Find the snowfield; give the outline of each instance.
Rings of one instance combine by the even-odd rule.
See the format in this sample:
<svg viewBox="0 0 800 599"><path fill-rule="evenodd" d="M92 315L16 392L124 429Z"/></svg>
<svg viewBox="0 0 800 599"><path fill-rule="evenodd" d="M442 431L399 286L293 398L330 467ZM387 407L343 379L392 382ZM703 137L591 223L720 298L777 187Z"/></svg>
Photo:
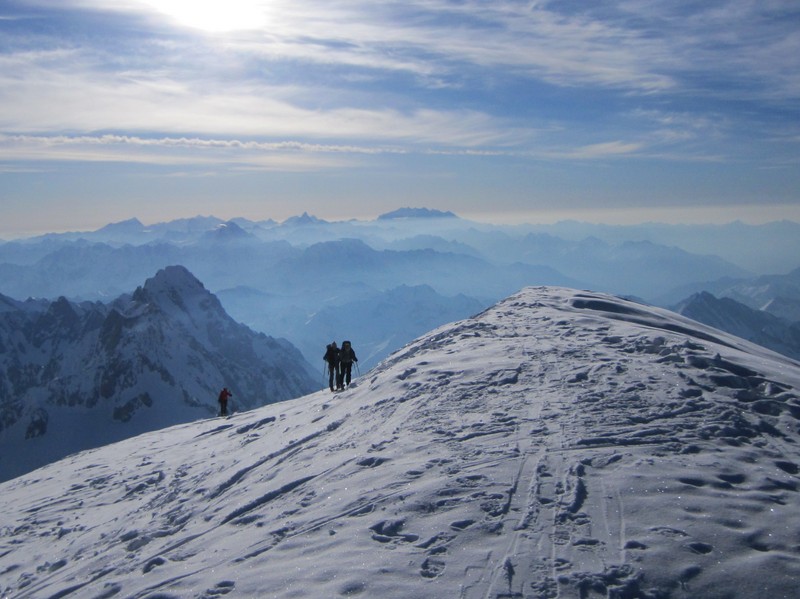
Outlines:
<svg viewBox="0 0 800 599"><path fill-rule="evenodd" d="M326 391L222 419L208 419L163 430L76 455L0 485L0 598L211 598L224 597L332 598L614 598L619 599L796 597L800 570L800 363L668 312L604 295L559 288L529 288L469 320L444 326L404 347L339 395Z"/></svg>

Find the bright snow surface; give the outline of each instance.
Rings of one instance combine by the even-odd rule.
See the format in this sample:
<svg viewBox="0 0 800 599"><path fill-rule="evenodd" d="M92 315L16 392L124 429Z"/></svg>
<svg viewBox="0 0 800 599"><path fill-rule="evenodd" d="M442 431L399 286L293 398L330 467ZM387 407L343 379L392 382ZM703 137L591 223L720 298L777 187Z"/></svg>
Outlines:
<svg viewBox="0 0 800 599"><path fill-rule="evenodd" d="M509 598L675 598L796 597L800 570L800 434L800 364L674 314L602 295L557 288L526 289L472 319L441 327L405 347L339 395L326 391L222 419L201 420L85 452L0 485L0 595L9 598L111 597L186 598L242 597Z"/></svg>

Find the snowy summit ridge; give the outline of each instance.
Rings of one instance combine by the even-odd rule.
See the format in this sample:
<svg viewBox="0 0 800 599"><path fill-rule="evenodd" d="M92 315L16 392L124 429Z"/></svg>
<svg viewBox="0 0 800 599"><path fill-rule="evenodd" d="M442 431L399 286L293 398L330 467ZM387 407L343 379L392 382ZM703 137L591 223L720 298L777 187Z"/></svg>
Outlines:
<svg viewBox="0 0 800 599"><path fill-rule="evenodd" d="M71 457L0 486L0 597L244 597L531 598L535 599L611 597L623 599L793 597L800 572L800 449L798 443L800 364L675 314L603 295L558 288L530 288L472 318L444 326L405 346L342 394L319 393L235 416L186 424Z"/></svg>

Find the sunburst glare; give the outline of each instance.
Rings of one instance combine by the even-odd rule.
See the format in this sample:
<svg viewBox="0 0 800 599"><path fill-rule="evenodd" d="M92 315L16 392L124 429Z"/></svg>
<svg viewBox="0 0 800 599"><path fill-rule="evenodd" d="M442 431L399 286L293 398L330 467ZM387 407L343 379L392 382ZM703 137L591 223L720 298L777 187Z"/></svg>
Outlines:
<svg viewBox="0 0 800 599"><path fill-rule="evenodd" d="M184 26L210 32L227 32L239 30L257 29L266 24L266 9L262 0L145 0L146 3Z"/></svg>

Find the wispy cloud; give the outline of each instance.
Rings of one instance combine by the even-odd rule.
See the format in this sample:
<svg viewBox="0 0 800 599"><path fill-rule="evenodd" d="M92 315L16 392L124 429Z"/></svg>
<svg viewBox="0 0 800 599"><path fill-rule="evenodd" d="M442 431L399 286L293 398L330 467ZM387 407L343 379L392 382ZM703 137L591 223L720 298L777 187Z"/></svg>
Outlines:
<svg viewBox="0 0 800 599"><path fill-rule="evenodd" d="M0 123L4 130L43 131L52 129L185 131L301 137L391 138L460 145L502 143L509 130L501 131L490 103L479 109L431 109L397 76L410 76L418 88L461 89L470 95L500 78L544 83L558 87L616 89L629 94L662 94L723 95L735 84L739 96L796 99L800 93L800 27L791 27L791 1L773 0L767 4L728 0L711 5L632 0L586 7L569 13L559 2L412 0L401 4L360 0L332 3L319 0L251 2L246 5L263 13L265 26L228 35L201 35L190 31L119 42L118 47L100 47L69 39L51 41L51 52L10 51L1 57ZM66 0L59 6L156 19L159 0L108 2L97 0Z"/></svg>
<svg viewBox="0 0 800 599"><path fill-rule="evenodd" d="M41 65L32 66L29 57L25 57L13 68L8 68L13 59L7 57L0 80L0 102L5 108L0 114L0 131L30 133L81 131L116 131L243 135L255 137L353 140L372 141L379 143L398 142L463 147L515 143L528 133L485 113L462 109L447 110L417 109L402 111L391 107L311 109L285 100L281 96L291 95L292 90L264 85L232 85L226 89L203 90L197 81L181 82L169 77L161 78L158 73L145 76L130 73L104 74L77 70L67 73Z"/></svg>
<svg viewBox="0 0 800 599"><path fill-rule="evenodd" d="M599 159L633 155L641 151L644 147L642 143L634 142L625 142L617 140L584 146L560 155L564 158L577 159Z"/></svg>
<svg viewBox="0 0 800 599"><path fill-rule="evenodd" d="M285 169L295 171L313 171L358 166L364 158L390 155L407 155L414 152L401 146L345 145L287 141L268 142L249 140L188 137L144 137L114 134L92 135L17 135L0 134L0 160L14 161L83 162L123 162L137 164L197 166L213 165L221 169ZM422 149L415 152L424 155L485 157L490 156L514 156L515 152L460 149ZM11 172L11 166L4 172Z"/></svg>
<svg viewBox="0 0 800 599"><path fill-rule="evenodd" d="M360 67L458 79L466 64L483 69L514 69L518 74L568 86L609 86L644 92L691 86L683 75L704 72L739 79L753 79L753 85L770 81L773 94L797 94L800 60L800 31L795 0L772 0L765 2L722 0L712 3L692 3L676 0L654 3L648 0L623 0L613 3L588 3L576 10L576 6L553 1L411 0L401 3L355 0L333 3L321 0L248 0L239 2L249 13L258 12L264 18L252 20L264 25L232 35L213 37L213 42L256 57L309 61L335 66ZM107 2L103 0L63 0L61 7L154 18L163 12L156 7L171 4L163 0ZM30 4L51 5L43 0L30 0ZM225 10L236 11L237 3L233 1Z"/></svg>
<svg viewBox="0 0 800 599"><path fill-rule="evenodd" d="M63 162L116 162L165 166L213 166L219 169L241 168L245 167L272 170L309 171L342 167L355 162L346 155L373 154L369 148L330 146L297 142L268 143L247 141L191 138L147 138L106 134L99 136L66 136L0 135L0 160Z"/></svg>
<svg viewBox="0 0 800 599"><path fill-rule="evenodd" d="M638 36L636 32L582 16L567 16L554 12L542 3L496 2L409 2L400 4L361 2L335 3L309 1L276 10L270 27L260 35L244 36L229 44L239 50L273 59L288 58L324 64L404 72L418 76L422 85L428 81L458 83L464 75L464 68L483 70L508 69L517 76L544 80L556 85L579 86L607 86L647 92L671 87L674 83L668 74L652 70L647 61L653 57L653 40Z"/></svg>

